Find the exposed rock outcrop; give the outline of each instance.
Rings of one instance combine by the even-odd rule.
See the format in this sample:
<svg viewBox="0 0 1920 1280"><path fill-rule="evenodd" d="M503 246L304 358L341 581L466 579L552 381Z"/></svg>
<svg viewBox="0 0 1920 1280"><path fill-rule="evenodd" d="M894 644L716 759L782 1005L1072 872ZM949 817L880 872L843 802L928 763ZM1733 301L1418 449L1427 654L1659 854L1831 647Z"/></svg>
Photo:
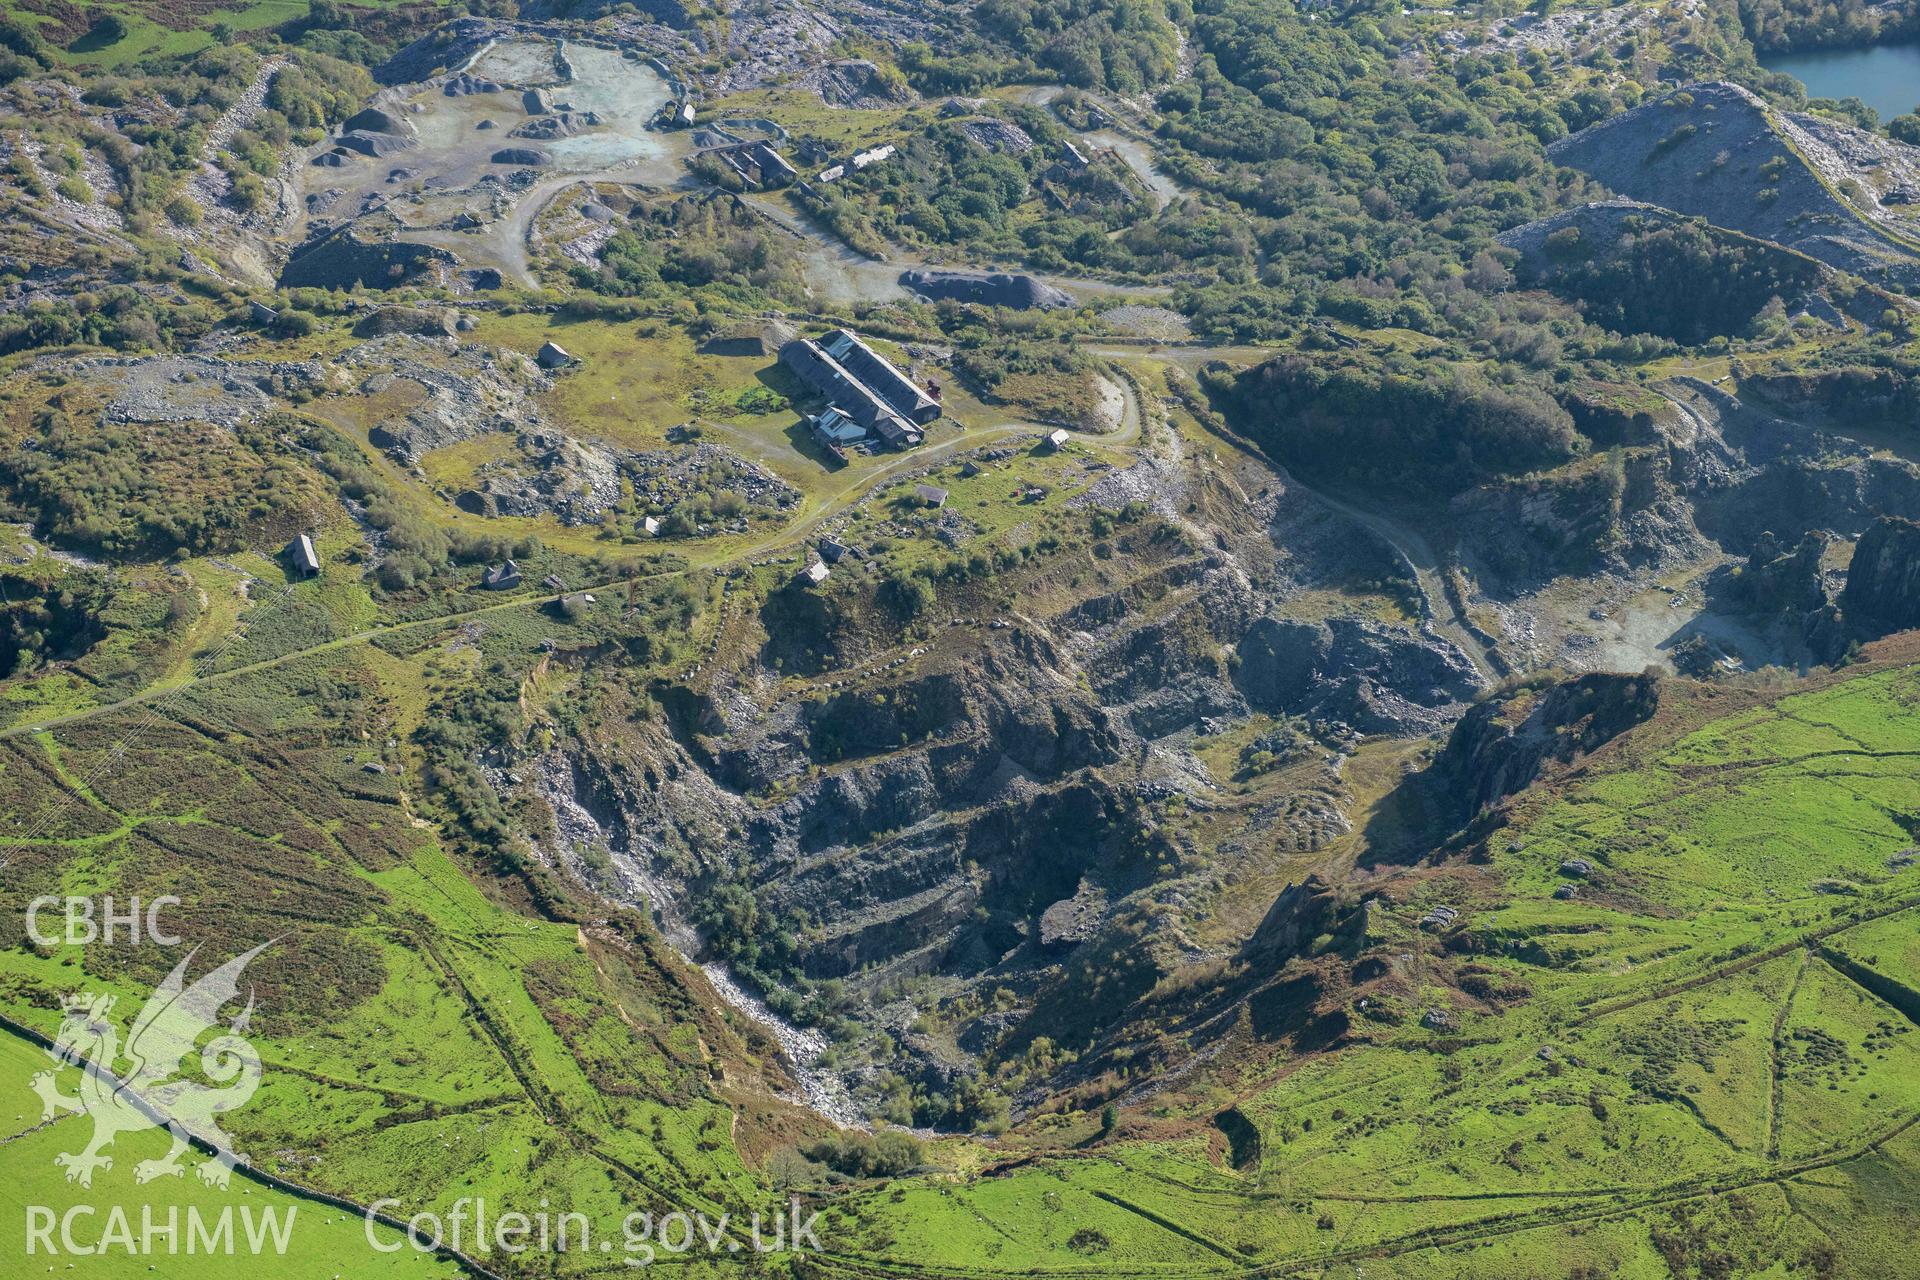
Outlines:
<svg viewBox="0 0 1920 1280"><path fill-rule="evenodd" d="M488 350L472 345L455 346L440 338L396 333L365 339L337 357L336 368L357 381L357 390L365 396L397 391L396 401L407 406L371 426L369 441L410 463L420 454L483 434L520 427L536 430L545 422L532 393L551 385L530 362L519 356L501 360Z"/></svg>
<svg viewBox="0 0 1920 1280"><path fill-rule="evenodd" d="M281 287L350 288L390 288L418 282L456 264L456 259L448 251L429 245L396 241L370 243L346 231L322 232L293 253L281 273Z"/></svg>
<svg viewBox="0 0 1920 1280"><path fill-rule="evenodd" d="M1886 232L1910 227L1905 205L1898 213L1882 206L1858 179L1872 172L1920 168L1920 151L1814 117L1772 113L1759 98L1735 84L1695 83L1552 144L1548 153L1556 163L1579 169L1616 191L1791 247L1842 269L1891 281L1920 279L1920 257ZM1862 191L1860 207L1852 207L1833 192L1839 183L1850 180Z"/></svg>
<svg viewBox="0 0 1920 1280"><path fill-rule="evenodd" d="M1353 619L1337 618L1324 622L1299 622L1261 617L1250 625L1237 648L1236 684L1252 705L1262 710L1340 721L1364 734L1432 731L1449 722L1480 689L1480 678L1460 651L1435 640Z"/></svg>
<svg viewBox="0 0 1920 1280"><path fill-rule="evenodd" d="M1920 626L1920 524L1902 517L1880 517L1858 541L1839 603L1849 629L1861 639L1869 639Z"/></svg>
<svg viewBox="0 0 1920 1280"><path fill-rule="evenodd" d="M864 59L848 59L829 63L808 77L807 82L829 106L854 108L879 108L893 106L912 99L911 91L894 75L890 76L875 63Z"/></svg>
<svg viewBox="0 0 1920 1280"><path fill-rule="evenodd" d="M992 117L961 121L954 127L970 140L988 150L1007 154L1020 155L1032 150L1035 144L1032 138L1018 125Z"/></svg>
<svg viewBox="0 0 1920 1280"><path fill-rule="evenodd" d="M1260 924L1243 949L1244 954L1269 958L1297 953L1316 937L1337 932L1349 914L1336 889L1315 871L1299 884L1289 884L1275 900Z"/></svg>
<svg viewBox="0 0 1920 1280"><path fill-rule="evenodd" d="M1822 566L1833 537L1824 531L1808 531L1795 549L1786 552L1770 532L1763 534L1737 577L1733 579L1728 594L1755 614L1763 616L1804 613L1824 607L1828 602Z"/></svg>
<svg viewBox="0 0 1920 1280"><path fill-rule="evenodd" d="M308 392L326 385L322 367L310 362L230 362L202 357L161 355L133 357L107 356L84 357L69 363L50 361L47 366L93 386L105 401L99 415L104 423L189 424L230 429L271 410L274 395Z"/></svg>
<svg viewBox="0 0 1920 1280"><path fill-rule="evenodd" d="M1529 786L1549 763L1570 763L1650 718L1658 708L1661 678L1652 671L1640 675L1592 674L1543 686L1526 686L1477 704L1455 727L1431 772L1450 784L1463 818Z"/></svg>
<svg viewBox="0 0 1920 1280"><path fill-rule="evenodd" d="M476 485L455 495L456 506L475 514L531 517L550 515L571 526L599 521L620 499L623 482L649 509L668 511L718 484L745 500L744 509L731 520L737 531L766 512L789 509L799 501L798 491L762 466L716 444L704 441L685 449L633 450L575 438L554 430L521 431L513 455L486 463L476 476Z"/></svg>
<svg viewBox="0 0 1920 1280"><path fill-rule="evenodd" d="M420 336L453 336L455 332L454 317L448 312L424 308L395 306L377 308L361 318L353 327L355 337L367 338L398 334L410 334Z"/></svg>

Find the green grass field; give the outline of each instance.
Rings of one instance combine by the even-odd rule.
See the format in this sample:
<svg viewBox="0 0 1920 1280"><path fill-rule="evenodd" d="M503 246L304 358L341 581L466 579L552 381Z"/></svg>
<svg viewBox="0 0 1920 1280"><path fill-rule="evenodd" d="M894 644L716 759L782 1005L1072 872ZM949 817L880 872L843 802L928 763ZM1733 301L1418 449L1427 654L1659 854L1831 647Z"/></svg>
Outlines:
<svg viewBox="0 0 1920 1280"><path fill-rule="evenodd" d="M402 1246L400 1233L334 1206L295 1197L237 1175L225 1190L208 1187L192 1174L137 1183L133 1171L137 1161L161 1155L168 1145L164 1133L154 1130L122 1136L112 1149L113 1168L97 1175L90 1189L71 1184L53 1158L62 1151L77 1150L88 1140L88 1119L70 1114L43 1124L40 1098L29 1087L33 1076L54 1066L43 1050L18 1036L0 1033L0 1145L5 1145L8 1174L0 1191L0 1216L23 1249L12 1274L54 1273L114 1277L188 1272L228 1280L269 1274L323 1279L338 1275L429 1277L465 1274L451 1262ZM45 1237L27 1235L23 1227L67 1222L66 1234L55 1224ZM71 1091L79 1072L69 1067L60 1072L61 1091ZM114 1210L125 1216L128 1233L113 1234ZM171 1238L146 1226L171 1222L179 1227ZM190 1233L195 1214L204 1226L204 1237ZM228 1235L218 1236L222 1215L228 1215ZM202 1248L207 1240L231 1247Z"/></svg>

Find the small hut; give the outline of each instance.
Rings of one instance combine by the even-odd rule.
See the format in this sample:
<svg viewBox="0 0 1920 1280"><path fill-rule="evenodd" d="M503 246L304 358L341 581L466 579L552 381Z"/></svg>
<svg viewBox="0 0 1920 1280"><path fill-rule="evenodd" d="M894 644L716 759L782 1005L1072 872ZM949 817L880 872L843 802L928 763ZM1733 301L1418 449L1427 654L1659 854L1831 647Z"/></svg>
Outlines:
<svg viewBox="0 0 1920 1280"><path fill-rule="evenodd" d="M322 569L311 537L306 533L300 533L288 544L283 553L290 569L296 577L303 579L317 577Z"/></svg>
<svg viewBox="0 0 1920 1280"><path fill-rule="evenodd" d="M517 588L521 585L522 577L520 569L516 562L510 559L498 566L490 567L483 575L482 584L486 590L505 590Z"/></svg>

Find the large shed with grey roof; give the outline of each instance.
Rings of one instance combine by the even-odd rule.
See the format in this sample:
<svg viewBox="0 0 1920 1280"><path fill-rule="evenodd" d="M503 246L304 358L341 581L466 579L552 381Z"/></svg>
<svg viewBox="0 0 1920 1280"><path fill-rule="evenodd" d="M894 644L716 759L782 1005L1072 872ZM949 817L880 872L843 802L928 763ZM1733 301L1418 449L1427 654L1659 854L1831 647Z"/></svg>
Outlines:
<svg viewBox="0 0 1920 1280"><path fill-rule="evenodd" d="M824 351L908 421L920 425L930 423L941 415L940 405L888 360L875 351L864 341L848 330L838 329L829 333L819 344Z"/></svg>
<svg viewBox="0 0 1920 1280"><path fill-rule="evenodd" d="M826 400L829 406L877 435L891 447L904 447L921 443L922 434L915 425L901 417L887 400L812 339L800 338L786 344L781 350L780 362L810 389Z"/></svg>

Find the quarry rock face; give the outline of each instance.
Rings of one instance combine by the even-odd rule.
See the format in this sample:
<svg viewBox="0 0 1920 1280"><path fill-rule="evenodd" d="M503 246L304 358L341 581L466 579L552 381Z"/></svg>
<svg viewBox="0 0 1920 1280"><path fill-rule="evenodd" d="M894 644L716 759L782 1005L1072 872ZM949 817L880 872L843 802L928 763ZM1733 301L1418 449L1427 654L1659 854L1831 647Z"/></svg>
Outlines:
<svg viewBox="0 0 1920 1280"><path fill-rule="evenodd" d="M1839 604L1851 630L1862 639L1873 638L1920 626L1920 522L1890 516L1878 518L1859 540Z"/></svg>
<svg viewBox="0 0 1920 1280"><path fill-rule="evenodd" d="M1798 407L1857 415L1871 421L1883 421L1909 431L1920 425L1920 380L1900 370L1850 367L1838 369L1798 370L1772 370L1756 373L1749 379L1771 398Z"/></svg>
<svg viewBox="0 0 1920 1280"><path fill-rule="evenodd" d="M1284 707L1300 703L1310 694L1317 671L1323 668L1331 651L1332 634L1325 624L1262 618L1254 622L1238 647L1240 661L1236 682L1251 704L1263 707Z"/></svg>
<svg viewBox="0 0 1920 1280"><path fill-rule="evenodd" d="M1651 717L1658 708L1660 683L1658 674L1625 675L1594 673L1539 689L1527 687L1477 704L1457 723L1433 769L1455 780L1464 811L1469 813L1520 791L1536 779L1549 762L1567 763L1594 750Z"/></svg>
<svg viewBox="0 0 1920 1280"><path fill-rule="evenodd" d="M1250 704L1262 710L1342 721L1363 733L1432 730L1449 721L1478 691L1481 683L1470 663L1457 649L1430 636L1396 630L1344 617L1316 623L1263 617L1251 623L1238 645L1235 684Z"/></svg>
<svg viewBox="0 0 1920 1280"><path fill-rule="evenodd" d="M1849 627L1831 596L1824 561L1836 540L1833 534L1819 529L1807 531L1795 548L1787 551L1771 532L1762 532L1744 566L1727 583L1722 597L1757 621L1783 623L1782 633L1804 646L1808 660L1829 664L1845 653L1850 640Z"/></svg>
<svg viewBox="0 0 1920 1280"><path fill-rule="evenodd" d="M1785 551L1771 533L1764 533L1735 583L1735 594L1756 613L1764 615L1804 612L1821 608L1827 603L1821 568L1824 557L1833 540L1825 531L1808 531L1794 550Z"/></svg>

